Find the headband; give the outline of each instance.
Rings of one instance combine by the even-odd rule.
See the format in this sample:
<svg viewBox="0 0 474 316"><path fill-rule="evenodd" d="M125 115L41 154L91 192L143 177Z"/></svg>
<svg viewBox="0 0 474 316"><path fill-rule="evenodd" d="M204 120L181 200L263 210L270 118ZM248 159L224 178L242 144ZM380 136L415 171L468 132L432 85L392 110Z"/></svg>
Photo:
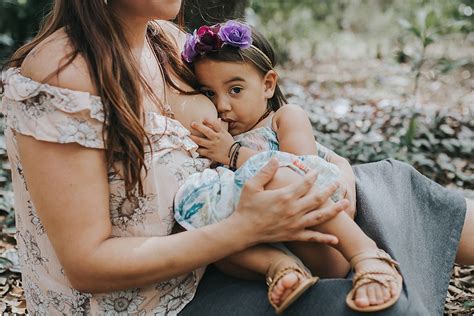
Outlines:
<svg viewBox="0 0 474 316"><path fill-rule="evenodd" d="M205 53L218 50L225 46L229 46L241 49L253 49L260 54L271 67L274 67L269 57L257 47L252 44L252 33L250 27L246 24L234 20L230 20L223 24L217 24L210 26L202 26L194 31L193 34L187 34L186 40L182 54L182 59L190 65L198 55L204 55Z"/></svg>

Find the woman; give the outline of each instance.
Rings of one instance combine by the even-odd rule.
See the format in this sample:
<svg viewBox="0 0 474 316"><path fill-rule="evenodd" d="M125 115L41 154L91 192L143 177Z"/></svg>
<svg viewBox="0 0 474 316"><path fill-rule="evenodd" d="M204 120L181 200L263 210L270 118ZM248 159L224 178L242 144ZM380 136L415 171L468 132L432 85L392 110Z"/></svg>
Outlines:
<svg viewBox="0 0 474 316"><path fill-rule="evenodd" d="M223 223L200 230L172 235L173 221L172 201L177 188L188 175L208 166L208 161L191 157L197 147L188 137L189 132L171 117L166 97L178 116L189 106L216 114L213 105L203 96L178 94L179 87L191 90L182 80L187 74L179 65L178 52L170 40L173 28L151 24L146 35L148 22L153 19L169 20L175 17L180 8L180 1L102 1L62 0L56 2L50 18L36 39L16 53L9 69L4 74L4 96L2 110L6 117L9 158L14 165L13 182L16 198L18 241L23 269L24 288L30 314L104 314L118 312L157 314L176 314L191 300L206 265L261 242L292 240L332 242L334 238L304 228L322 222L348 206L344 202L332 208L310 212L335 191L333 187L324 193L308 192L315 175L311 175L297 185L277 191L264 191L263 187L277 169L274 162L247 186L236 215ZM166 66L160 70L155 53ZM144 144L148 139L152 148Z"/></svg>
<svg viewBox="0 0 474 316"><path fill-rule="evenodd" d="M318 194L308 190L315 175L306 176L304 182L275 191L265 191L263 187L277 170L273 162L245 187L237 211L228 220L196 231L172 234L172 199L183 178L207 166L207 161L191 158L197 146L188 140L186 129L169 117L174 113L177 119L191 107L212 112L213 105L202 96L179 93L190 90L185 79L193 80L179 62L177 48L173 46L172 37L180 38L176 29L165 23L147 26L153 19L168 20L174 18L180 9L180 0L115 0L103 1L57 0L48 22L35 40L18 51L4 77L5 91L2 110L6 115L8 152L12 165L17 214L18 240L23 268L23 283L30 313L49 314L104 314L108 313L177 314L192 299L203 272L201 267L259 243L294 240L330 243L336 238L303 229L319 224L349 206L344 201L329 209L317 209L336 189ZM271 312L270 307L259 293L266 290L244 281L237 291L233 290L227 278L211 272L204 280L195 300L182 313L187 314L237 313L249 311L242 302L252 302L248 295L255 295L254 312ZM336 280L316 287L289 311L319 310L344 308L341 298L351 288L348 280ZM448 254L436 267L449 272L463 224L465 205L464 199L450 195L445 198L454 214L452 221L443 221L451 230L451 241L440 244L441 237L433 238ZM391 186L374 181L374 188L359 187L359 225L367 227L366 233L380 236L392 229L379 224L369 191L384 194ZM474 261L466 240L473 230L471 205L467 224L462 236L458 254L460 259ZM380 166L357 168L359 178L380 177ZM409 301L401 299L392 312L406 309L423 310L410 304L418 301L411 295ZM412 170L395 163L393 170L385 169L387 179L399 170L411 176ZM407 291L417 278L405 270L402 261L402 272L407 279ZM337 159L349 183L353 176L341 159ZM442 191L426 181L427 193ZM393 252L398 260L396 249L382 243L382 247ZM404 213L399 208L400 218L408 218ZM330 305L329 294L337 303ZM393 187L400 190L400 183L394 183ZM245 231L232 229L245 226ZM414 198L406 204L420 201Z"/></svg>

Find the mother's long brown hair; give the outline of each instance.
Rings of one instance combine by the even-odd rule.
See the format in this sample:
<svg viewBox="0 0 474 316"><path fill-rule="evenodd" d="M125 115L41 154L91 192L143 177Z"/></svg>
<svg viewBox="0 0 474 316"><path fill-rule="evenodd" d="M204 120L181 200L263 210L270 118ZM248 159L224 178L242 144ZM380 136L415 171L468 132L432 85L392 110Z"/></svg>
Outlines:
<svg viewBox="0 0 474 316"><path fill-rule="evenodd" d="M16 51L7 66L19 67L30 51L54 32L63 27L73 48L73 52L65 57L66 61L56 72L50 75L56 75L80 55L86 60L91 78L103 103L107 124L104 123L105 146L108 168L112 167L115 161L119 160L123 166L123 175L128 199L132 197L134 189L138 186L138 194L143 195L143 187L140 174L145 167L145 145L149 146L150 142L141 122L143 110L142 104L143 98L141 92L145 91L157 105L162 106L161 102L141 75L137 63L129 62L134 60L118 19L103 0L55 0L53 8L46 17L39 32L33 40ZM159 62L163 65L163 72L167 84L182 92L170 78L170 71L194 85L193 74L185 67L176 53L177 49L174 44L160 30L160 26L155 22L150 22L148 27L147 36ZM182 11L178 18L182 22Z"/></svg>

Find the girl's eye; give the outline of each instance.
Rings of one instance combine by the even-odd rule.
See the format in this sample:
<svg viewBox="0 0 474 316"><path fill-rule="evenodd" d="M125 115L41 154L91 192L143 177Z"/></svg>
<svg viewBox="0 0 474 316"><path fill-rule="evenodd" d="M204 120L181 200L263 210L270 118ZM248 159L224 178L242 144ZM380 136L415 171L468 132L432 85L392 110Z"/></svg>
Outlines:
<svg viewBox="0 0 474 316"><path fill-rule="evenodd" d="M230 89L230 94L239 94L241 92L242 88L240 87L234 87Z"/></svg>
<svg viewBox="0 0 474 316"><path fill-rule="evenodd" d="M213 98L215 94L213 94L215 93L209 90L205 90L202 92L206 97L211 98Z"/></svg>

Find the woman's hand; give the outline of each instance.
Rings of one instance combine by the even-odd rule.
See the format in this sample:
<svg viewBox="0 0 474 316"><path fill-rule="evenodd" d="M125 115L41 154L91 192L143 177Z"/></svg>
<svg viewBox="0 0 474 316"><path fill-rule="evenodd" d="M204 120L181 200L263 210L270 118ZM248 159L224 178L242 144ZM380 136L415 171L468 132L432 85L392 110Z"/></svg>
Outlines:
<svg viewBox="0 0 474 316"><path fill-rule="evenodd" d="M321 224L329 220L349 206L348 200L343 200L330 206L323 206L337 188L337 185L333 185L322 191L312 188L317 176L313 171L309 173L300 181L277 190L264 190L265 186L273 177L279 167L276 160L272 159L260 172L245 184L236 210L230 218L240 222L236 224L238 228L251 230L242 235L253 239L249 241L258 243L267 242L292 241L310 241L336 245L338 241L335 236L321 233L307 228ZM255 241L255 234L259 237Z"/></svg>
<svg viewBox="0 0 474 316"><path fill-rule="evenodd" d="M235 142L232 136L223 125L221 119L215 120L204 119L202 123L192 122L191 127L204 135L204 137L200 137L192 135L190 137L200 148L197 150L199 154L210 159L229 166L230 160L229 155L229 151L233 143Z"/></svg>

